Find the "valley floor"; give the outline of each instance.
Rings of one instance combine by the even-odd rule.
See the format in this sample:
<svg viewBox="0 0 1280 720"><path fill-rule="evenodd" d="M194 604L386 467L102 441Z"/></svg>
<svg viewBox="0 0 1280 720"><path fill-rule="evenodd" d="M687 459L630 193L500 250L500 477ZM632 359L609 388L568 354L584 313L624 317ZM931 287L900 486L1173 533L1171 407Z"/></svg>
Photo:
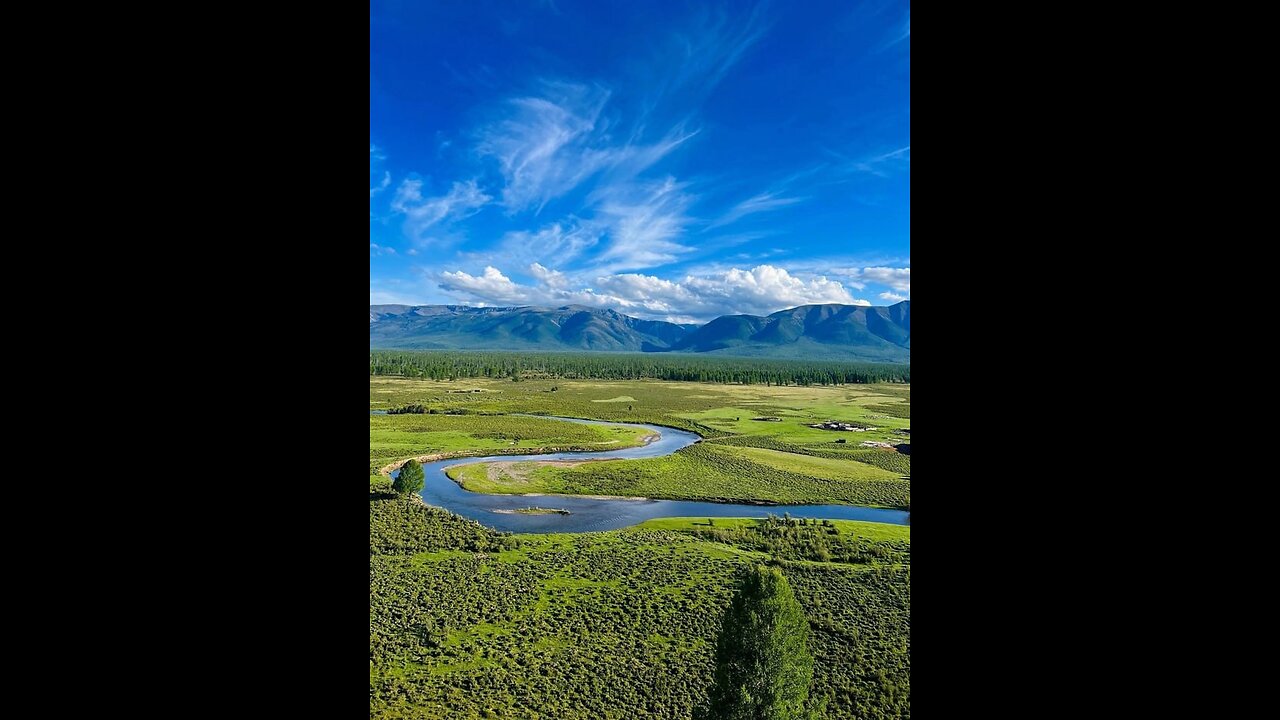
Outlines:
<svg viewBox="0 0 1280 720"><path fill-rule="evenodd" d="M661 458L573 463L512 463L493 468L481 464L456 466L449 474L469 491L497 493L554 493L690 500L819 504L840 503L885 507L910 507L910 456L889 448L863 446L876 443L895 445L909 443L909 386L774 387L647 381L628 382L541 380L519 382L479 379L451 382L372 378L370 409L420 404L438 414L371 416L371 471L388 461L436 453L480 455L482 450L501 450L508 455L543 448L594 450L633 446L644 441L635 429L604 429L503 413L531 413L663 425L693 431L706 441ZM831 420L866 428L847 432L811 427Z"/></svg>
<svg viewBox="0 0 1280 720"><path fill-rule="evenodd" d="M828 697L827 717L896 718L910 716L910 527L872 523L690 518L653 520L627 530L578 534L510 535L388 492L388 479L376 469L405 458L431 454L543 448L597 449L644 442L636 431L490 413L537 413L672 426L695 431L705 441L663 458L550 465L514 462L502 467L460 466L464 487L492 492L560 492L609 495L910 506L909 455L860 445L861 441L909 442L909 386L771 387L649 381L477 380L438 382L375 377L370 380L370 409L420 404L438 414L370 416L370 714L377 718L691 718L705 701L711 678L714 641L737 568L768 561L781 565L809 617L815 666L814 693ZM836 432L809 427L832 419L875 427L867 432Z"/></svg>

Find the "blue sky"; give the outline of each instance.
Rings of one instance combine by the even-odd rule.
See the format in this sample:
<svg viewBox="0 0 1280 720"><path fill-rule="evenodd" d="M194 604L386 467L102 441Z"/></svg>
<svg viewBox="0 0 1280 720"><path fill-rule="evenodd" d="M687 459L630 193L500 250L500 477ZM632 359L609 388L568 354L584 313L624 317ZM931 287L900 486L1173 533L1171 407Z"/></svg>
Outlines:
<svg viewBox="0 0 1280 720"><path fill-rule="evenodd" d="M373 1L370 22L370 303L606 306L634 316L689 322L735 313L764 314L803 303L830 302L887 305L910 297L910 32L908 2L628 2L552 0L479 0L417 3Z"/></svg>

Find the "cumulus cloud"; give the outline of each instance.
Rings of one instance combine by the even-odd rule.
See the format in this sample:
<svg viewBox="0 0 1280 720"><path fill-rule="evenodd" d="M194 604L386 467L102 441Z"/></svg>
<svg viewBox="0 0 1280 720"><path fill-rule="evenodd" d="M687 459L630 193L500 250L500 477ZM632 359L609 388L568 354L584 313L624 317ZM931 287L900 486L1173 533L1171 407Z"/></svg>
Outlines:
<svg viewBox="0 0 1280 720"><path fill-rule="evenodd" d="M893 302L899 302L907 300L907 296L900 295L890 292L882 292L879 296L881 299Z"/></svg>
<svg viewBox="0 0 1280 720"><path fill-rule="evenodd" d="M477 302L560 306L570 304L615 308L632 315L681 322L710 319L725 314L766 314L797 305L827 303L870 305L869 301L852 297L840 282L821 276L803 278L792 275L784 268L762 265L746 270L734 268L705 276L689 275L677 281L635 273L604 275L590 279L568 276L535 263L527 269L536 284L524 285L513 281L496 268L488 265L479 277L460 271L440 273L440 287L444 290Z"/></svg>
<svg viewBox="0 0 1280 720"><path fill-rule="evenodd" d="M448 292L463 293L483 301L504 303L521 304L529 302L531 288L516 284L496 268L489 266L484 269L483 275L477 277L461 271L441 273L440 287Z"/></svg>
<svg viewBox="0 0 1280 720"><path fill-rule="evenodd" d="M870 304L865 301L858 301L838 282L819 275L806 281L791 275L787 270L769 265L761 265L746 271L733 268L718 276L700 278L689 276L683 281L702 298L718 298L723 304L750 308L754 311L772 312L782 308L805 304L823 303Z"/></svg>
<svg viewBox="0 0 1280 720"><path fill-rule="evenodd" d="M473 215L493 199L481 190L475 180L454 183L448 193L438 197L424 198L422 194L422 180L410 178L401 182L391 203L391 209L406 216L404 227L407 236L418 239L431 227L445 221L459 220Z"/></svg>
<svg viewBox="0 0 1280 720"><path fill-rule="evenodd" d="M549 269L536 262L529 265L529 271L531 275L541 283L549 288L560 290L565 288L568 283L568 279L562 272Z"/></svg>

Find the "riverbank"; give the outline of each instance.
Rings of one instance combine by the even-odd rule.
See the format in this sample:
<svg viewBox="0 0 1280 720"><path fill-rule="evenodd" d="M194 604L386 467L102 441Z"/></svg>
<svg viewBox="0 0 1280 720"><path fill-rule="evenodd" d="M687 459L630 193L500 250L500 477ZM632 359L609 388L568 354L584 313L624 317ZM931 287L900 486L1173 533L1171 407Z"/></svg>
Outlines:
<svg viewBox="0 0 1280 720"><path fill-rule="evenodd" d="M616 420L591 420L569 415L512 415L398 416L389 419L371 416L371 454L382 478L393 474L408 459L376 457L412 445L434 449L414 456L423 465L427 484L421 494L425 502L494 528L514 532L571 532L615 529L653 518L674 516L761 517L770 512L791 512L794 516L907 524L910 483L891 470L844 457L816 457L803 453L817 451L749 434L732 443L704 443L702 434L670 427ZM556 496L555 505L571 511L571 517L494 512L519 509L537 496ZM793 420L770 424L771 431Z"/></svg>
<svg viewBox="0 0 1280 720"><path fill-rule="evenodd" d="M475 449L432 453L399 460L379 468L379 474L389 476L411 459L424 463L455 459L490 457L494 455L494 449ZM573 445L530 448L514 448L501 451L504 456L540 455L562 453L582 453L605 452L627 448L591 448ZM646 447L658 439L658 434L650 434L641 438L641 444L628 447ZM596 458L584 458L581 462L590 462ZM608 423L613 426L618 423Z"/></svg>

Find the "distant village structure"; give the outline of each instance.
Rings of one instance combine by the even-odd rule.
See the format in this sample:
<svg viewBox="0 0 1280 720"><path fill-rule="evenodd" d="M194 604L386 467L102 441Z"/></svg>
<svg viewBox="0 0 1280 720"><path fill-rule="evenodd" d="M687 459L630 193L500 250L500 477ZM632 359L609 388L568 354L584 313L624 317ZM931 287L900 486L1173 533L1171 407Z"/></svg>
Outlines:
<svg viewBox="0 0 1280 720"><path fill-rule="evenodd" d="M829 420L821 423L810 424L809 427L825 430L844 432L864 432L877 430L877 428L863 425L862 423ZM860 447L869 448L874 448L897 451L902 454L910 455L910 443L900 443L896 444L887 442L867 440L860 443ZM909 437L909 429L893 431L897 433L904 434ZM844 438L834 441L838 443L846 443Z"/></svg>
<svg viewBox="0 0 1280 720"><path fill-rule="evenodd" d="M853 423L830 420L822 423L812 424L809 427L826 430L853 432L865 432L869 430L875 430L878 428L861 426Z"/></svg>

